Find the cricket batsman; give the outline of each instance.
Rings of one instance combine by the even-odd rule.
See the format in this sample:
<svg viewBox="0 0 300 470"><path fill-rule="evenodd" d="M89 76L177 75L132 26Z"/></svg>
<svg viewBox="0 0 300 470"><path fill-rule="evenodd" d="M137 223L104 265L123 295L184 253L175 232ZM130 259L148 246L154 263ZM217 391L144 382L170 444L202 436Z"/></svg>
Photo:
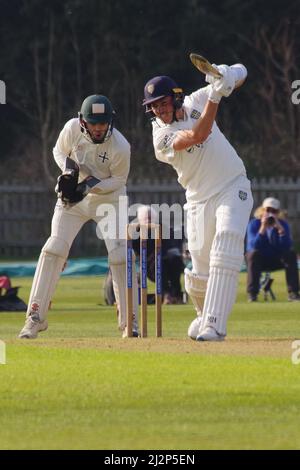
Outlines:
<svg viewBox="0 0 300 470"><path fill-rule="evenodd" d="M123 135L114 126L115 113L109 99L102 95L91 95L84 100L77 118L73 118L66 123L59 136L53 151L54 158L62 173L58 178L56 189L58 199L53 216L50 237L42 249L38 262L31 290L25 324L19 335L20 338L32 339L37 337L38 333L47 329L47 311L73 240L83 225L92 218L98 224L102 217L97 214L97 209L103 204L110 204L114 207L116 216L115 234L104 237L108 255L108 260L112 273L114 290L119 314L118 323L123 337L127 337L126 320L126 257L125 228L127 217L120 219L124 221L124 229L119 226L119 197L126 195L126 184L130 166L130 145ZM137 315L138 311L137 294L137 285L134 281L134 289L133 336L138 336Z"/></svg>
<svg viewBox="0 0 300 470"><path fill-rule="evenodd" d="M243 258L245 233L253 203L250 185L243 162L219 128L215 121L220 101L230 96L234 89L243 83L247 74L246 68L241 63L233 66L221 65L216 67L222 76L217 78L207 75L205 80L210 84L184 97L183 91L169 76L156 76L145 84L143 105L152 119L153 141L156 159L169 164L177 171L179 183L186 189L187 230L188 246L192 261L192 270L185 269L185 288L195 306L197 316L188 329L188 337L201 341L220 341L225 338L227 321L235 300L239 273Z"/></svg>

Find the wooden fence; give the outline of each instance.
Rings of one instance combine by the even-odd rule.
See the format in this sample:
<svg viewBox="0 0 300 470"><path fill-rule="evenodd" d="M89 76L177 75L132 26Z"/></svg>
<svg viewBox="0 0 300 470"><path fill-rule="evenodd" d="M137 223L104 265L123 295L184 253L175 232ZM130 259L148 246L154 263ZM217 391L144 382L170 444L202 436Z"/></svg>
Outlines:
<svg viewBox="0 0 300 470"><path fill-rule="evenodd" d="M50 223L56 198L54 192L46 190L42 187L31 187L12 184L1 184L0 189L0 258L29 258L36 257L50 233ZM279 199L283 208L287 210L288 218L292 228L293 237L298 247L300 243L300 179L269 178L271 179L252 180L252 186L254 198L254 207L259 206L265 197L273 196ZM139 203L146 204L159 204L166 203L170 205L177 203L183 206L185 202L184 192L179 184L175 181L151 181L146 180L139 182L128 182L129 204ZM88 222L83 228L76 238L71 251L71 256L105 255L104 243L99 241L95 233L95 226L94 222Z"/></svg>

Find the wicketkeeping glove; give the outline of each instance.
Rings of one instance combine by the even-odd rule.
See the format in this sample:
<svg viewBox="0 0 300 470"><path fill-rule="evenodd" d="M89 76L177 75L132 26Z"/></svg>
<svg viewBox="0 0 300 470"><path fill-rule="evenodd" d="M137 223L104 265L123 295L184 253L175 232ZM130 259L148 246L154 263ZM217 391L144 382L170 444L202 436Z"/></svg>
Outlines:
<svg viewBox="0 0 300 470"><path fill-rule="evenodd" d="M81 192L76 192L78 177L71 175L67 174L63 174L58 177L56 188L55 191L57 192L58 198L60 198L64 204L76 203L82 200L84 196Z"/></svg>
<svg viewBox="0 0 300 470"><path fill-rule="evenodd" d="M66 162L65 169L62 175L58 176L57 183L55 190L58 196L64 204L79 202L83 197L83 196L75 192L78 184L79 168L76 162L68 157L67 156Z"/></svg>
<svg viewBox="0 0 300 470"><path fill-rule="evenodd" d="M95 185L97 185L101 180L92 176L88 176L82 181L78 184L75 190L76 193L78 194L82 194L83 197L85 197Z"/></svg>

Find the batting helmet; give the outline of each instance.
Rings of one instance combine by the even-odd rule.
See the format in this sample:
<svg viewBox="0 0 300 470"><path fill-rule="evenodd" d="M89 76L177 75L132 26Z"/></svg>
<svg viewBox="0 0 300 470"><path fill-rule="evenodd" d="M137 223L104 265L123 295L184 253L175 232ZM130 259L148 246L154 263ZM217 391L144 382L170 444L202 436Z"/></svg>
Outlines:
<svg viewBox="0 0 300 470"><path fill-rule="evenodd" d="M171 78L167 76L158 76L153 78L147 82L144 88L144 96L143 105L146 106L146 112L151 111L151 103L152 103L166 96L173 96L173 101L174 107L177 109L181 107L183 103L184 98L183 89L179 88L175 81Z"/></svg>
<svg viewBox="0 0 300 470"><path fill-rule="evenodd" d="M87 128L86 123L92 124L103 123L109 123L108 129L105 135L102 140L97 142L92 139L93 143L101 143L108 139L112 132L113 126L113 122L115 114L111 103L108 98L103 95L93 95L86 97L82 104L80 112L78 113L82 132L88 137L91 138L91 136Z"/></svg>

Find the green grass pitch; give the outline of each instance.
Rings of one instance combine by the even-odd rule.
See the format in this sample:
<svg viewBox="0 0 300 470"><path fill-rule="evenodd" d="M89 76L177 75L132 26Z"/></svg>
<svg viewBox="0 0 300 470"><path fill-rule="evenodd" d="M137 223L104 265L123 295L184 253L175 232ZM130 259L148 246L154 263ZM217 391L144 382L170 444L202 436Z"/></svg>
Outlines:
<svg viewBox="0 0 300 470"><path fill-rule="evenodd" d="M300 337L300 303L288 303L283 272L275 273L274 290L277 300L248 304L245 292L245 274L241 274L238 297L228 324L228 338L222 343L196 343L187 338L186 331L195 314L192 305L163 307L163 338L154 338L154 309L149 307L149 337L145 339L122 339L117 327L115 308L103 305L103 278L91 277L64 277L60 280L49 315L49 331L40 334L37 340L19 340L15 339L24 322L24 314L0 312L0 339L5 342L7 363L0 365L0 449L7 449L204 449L300 449L299 411L300 407L300 365L292 363L292 342ZM20 295L27 302L32 279L22 277L16 284L21 284Z"/></svg>

